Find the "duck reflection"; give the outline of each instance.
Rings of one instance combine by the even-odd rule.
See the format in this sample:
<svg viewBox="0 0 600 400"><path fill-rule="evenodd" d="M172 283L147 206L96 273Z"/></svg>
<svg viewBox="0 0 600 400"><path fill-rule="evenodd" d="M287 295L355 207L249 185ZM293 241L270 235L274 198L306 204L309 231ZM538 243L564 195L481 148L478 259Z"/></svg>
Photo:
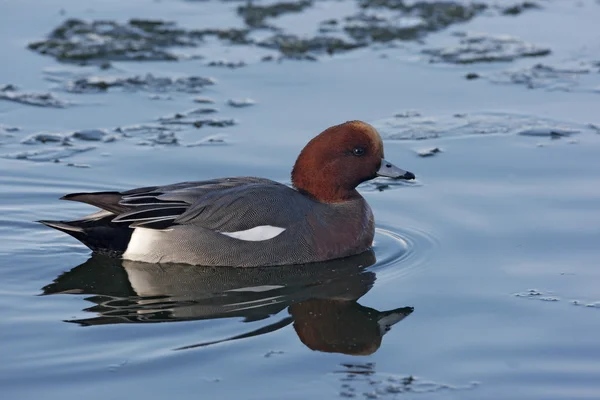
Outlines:
<svg viewBox="0 0 600 400"><path fill-rule="evenodd" d="M216 341L194 344L180 349L198 347L265 334L292 324L300 340L309 348L316 351L363 355L373 354L380 347L383 336L397 323L413 312L413 307L404 307L386 311L380 311L360 305L357 301L372 288L377 274L366 269L376 261L373 250L355 256L326 262L285 267L243 268L206 267L175 264L149 264L94 255L84 263L61 275L43 289L43 295L60 294L83 294L92 296L85 299L95 305L84 310L97 315L93 317L66 321L85 326L127 323L149 323L215 319L220 318L243 318L243 322L263 320L275 315L287 308L289 315L253 331Z"/></svg>

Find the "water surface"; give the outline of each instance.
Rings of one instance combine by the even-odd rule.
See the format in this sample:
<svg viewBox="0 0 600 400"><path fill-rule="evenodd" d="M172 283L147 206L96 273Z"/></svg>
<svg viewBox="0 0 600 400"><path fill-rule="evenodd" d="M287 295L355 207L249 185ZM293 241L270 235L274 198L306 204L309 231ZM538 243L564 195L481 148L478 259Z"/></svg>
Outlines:
<svg viewBox="0 0 600 400"><path fill-rule="evenodd" d="M212 38L198 47L175 49L193 57L174 61L110 61L112 68L62 62L27 49L28 43L40 40L68 18L125 22L132 17L173 21L187 29L246 27L235 2L155 1L105 2L42 1L4 1L0 15L0 48L8 62L0 64L2 84L16 85L19 93L50 93L65 104L63 108L34 106L6 100L0 101L0 302L0 395L4 398L157 398L304 399L308 398L539 399L596 399L600 394L599 283L600 201L599 68L597 24L600 8L597 2L540 2L540 7L510 17L492 7L468 20L428 33L418 40L375 43L331 56L316 51L316 60L260 61L266 54L278 58L280 51L256 45L231 45ZM57 200L67 192L121 189L222 176L257 175L289 183L289 172L302 145L326 127L350 119L361 119L376 125L384 138L387 159L417 175L415 184L369 183L359 188L373 209L378 227L373 253L320 267L230 273L212 269L198 270L183 266L149 267L94 256L74 239L35 223L41 219L74 218L91 210L89 206ZM516 42L500 48L500 55L516 55L512 61L459 64L432 61L422 50L461 46L459 32L484 32L494 44L503 33L552 52L544 57L520 57ZM145 77L148 73L173 80L193 76L214 78L214 84L193 89L114 87L106 91L78 93L67 90L68 83L82 77ZM266 20L289 33L313 36L323 20L356 14L356 3L320 1L307 9ZM179 112L187 122L212 120L200 128L168 119ZM255 105L233 108L227 100L253 98ZM209 66L215 60L246 63L238 68ZM253 41L276 31L253 29ZM442 150L427 158L418 155L434 148ZM212 105L195 101L199 97L213 99ZM366 10L387 17L386 10ZM394 19L393 26L412 23Z"/></svg>

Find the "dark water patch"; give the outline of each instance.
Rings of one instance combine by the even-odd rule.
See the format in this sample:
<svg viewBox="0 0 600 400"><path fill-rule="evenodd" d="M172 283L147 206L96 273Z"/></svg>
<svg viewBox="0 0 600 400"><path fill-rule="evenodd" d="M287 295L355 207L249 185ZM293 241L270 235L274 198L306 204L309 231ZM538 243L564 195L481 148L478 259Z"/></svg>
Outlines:
<svg viewBox="0 0 600 400"><path fill-rule="evenodd" d="M417 153L419 157L431 157L442 152L442 151L440 148L436 147L432 148L419 150Z"/></svg>
<svg viewBox="0 0 600 400"><path fill-rule="evenodd" d="M215 80L211 78L196 76L191 76L174 78L170 77L159 77L149 73L144 76L140 75L126 77L112 76L87 76L62 82L62 89L69 92L76 93L92 93L105 92L111 89L117 88L130 91L173 92L190 93L200 93L207 86L215 84Z"/></svg>
<svg viewBox="0 0 600 400"><path fill-rule="evenodd" d="M142 60L177 60L178 56L165 49L174 46L195 46L197 38L173 23L156 20L141 20L133 19L123 24L113 21L93 21L89 22L77 19L68 19L52 31L45 40L35 42L28 44L30 49L45 55L50 55L62 61L70 61L77 62L95 60L117 60L121 61Z"/></svg>
<svg viewBox="0 0 600 400"><path fill-rule="evenodd" d="M192 100L196 103L205 104L211 104L215 103L214 99L213 99L206 97L196 97Z"/></svg>
<svg viewBox="0 0 600 400"><path fill-rule="evenodd" d="M470 113L441 116L424 116L420 114L413 116L397 116L372 122L385 139L400 140L422 140L455 136L493 134L522 134L522 132L539 133L535 136L544 136L553 137L552 132L561 133L589 133L596 132L587 124L581 124L570 122L557 121L550 119L518 114L486 112L488 113Z"/></svg>
<svg viewBox="0 0 600 400"><path fill-rule="evenodd" d="M236 120L229 118L203 118L199 119L197 115L210 114L214 112L214 109L203 108L199 109L196 109L181 113L177 113L163 117L158 118L159 123L166 126L175 126L188 125L197 128L201 128L206 126L211 127L220 127L218 128L230 127L237 124Z"/></svg>
<svg viewBox="0 0 600 400"><path fill-rule="evenodd" d="M186 145L188 147L192 147L213 146L219 146L226 145L228 144L226 140L224 135L223 135L217 134L219 135L211 135L204 138L200 140Z"/></svg>
<svg viewBox="0 0 600 400"><path fill-rule="evenodd" d="M269 358L273 356L280 355L282 355L286 353L283 351L275 350L271 350L264 354L265 359L266 358Z"/></svg>
<svg viewBox="0 0 600 400"><path fill-rule="evenodd" d="M407 2L404 0L359 0L358 5L363 9L376 8L382 8L400 11L409 15L419 17L426 21L431 27L445 27L453 23L464 22L469 20L479 13L488 8L486 4L477 2L464 4L459 2L447 1L427 1Z"/></svg>
<svg viewBox="0 0 600 400"><path fill-rule="evenodd" d="M218 60L214 60L207 63L207 66L214 67L221 67L233 69L244 67L247 65L246 62L242 61L238 61Z"/></svg>
<svg viewBox="0 0 600 400"><path fill-rule="evenodd" d="M268 55L261 58L261 62L268 62L275 61L281 63L285 61L318 61L318 56L311 54L289 53L287 54L283 54L278 56Z"/></svg>
<svg viewBox="0 0 600 400"><path fill-rule="evenodd" d="M223 128L233 126L237 124L236 119L218 119L212 118L214 119L209 119L195 120L192 125L197 128L201 128L205 126L212 127L216 127Z"/></svg>
<svg viewBox="0 0 600 400"><path fill-rule="evenodd" d="M244 20L247 25L252 28L266 28L270 26L265 21L269 18L273 18L290 13L299 13L312 6L314 1L310 0L301 0L294 2L281 2L265 5L259 5L249 2L244 5L237 8L237 12Z"/></svg>
<svg viewBox="0 0 600 400"><path fill-rule="evenodd" d="M545 47L525 42L518 38L506 35L499 36L482 33L458 33L454 36L458 38L458 44L450 47L422 49L422 53L430 56L430 62L443 62L457 64L465 64L513 61L520 58L533 57L541 57L549 55L551 52L550 48Z"/></svg>
<svg viewBox="0 0 600 400"><path fill-rule="evenodd" d="M21 141L22 144L30 145L39 144L54 143L58 143L62 145L71 145L70 137L63 134L57 133L41 132L34 134L30 135Z"/></svg>
<svg viewBox="0 0 600 400"><path fill-rule="evenodd" d="M398 27L391 25L386 22L385 24L372 22L359 24L355 23L344 26L344 31L352 38L360 43L373 42L389 42L395 40L404 40L406 41L419 39L423 34L422 25L418 22L416 26L402 27Z"/></svg>
<svg viewBox="0 0 600 400"><path fill-rule="evenodd" d="M0 124L0 132L5 133L12 133L21 131L21 128L16 126L10 126L2 124Z"/></svg>
<svg viewBox="0 0 600 400"><path fill-rule="evenodd" d="M231 43L246 44L250 42L246 39L247 30L227 29L188 30L177 26L174 22L157 20L132 19L125 23L107 20L84 21L77 19L68 19L52 31L45 40L34 42L28 45L29 49L45 55L53 56L60 61L81 63L92 62L119 61L172 61L184 58L183 54L175 53L171 48L178 47L190 48L199 46L207 36L213 36Z"/></svg>
<svg viewBox="0 0 600 400"><path fill-rule="evenodd" d="M440 25L447 26L451 23L467 21L483 11L490 10L497 11L502 15L516 16L528 10L541 9L541 6L536 2L526 1L507 6L480 2L467 2L421 1L413 2L402 0L358 0L359 6L366 9L372 8L381 9L398 10L408 14L419 16L425 20L429 20L431 25L435 27Z"/></svg>
<svg viewBox="0 0 600 400"><path fill-rule="evenodd" d="M410 2L403 0L359 0L358 3L361 8L382 8L394 10L400 10L406 12L415 12L421 15L435 14L436 10L439 10L441 14L465 14L465 6L459 3L450 1L449 2L433 1L428 2L424 1ZM468 4L467 7L473 7L479 10L483 10L487 8L487 5L482 3L476 3L474 4Z"/></svg>
<svg viewBox="0 0 600 400"><path fill-rule="evenodd" d="M258 46L276 50L282 53L284 58L300 60L308 60L313 61L317 59L312 55L306 53L325 54L333 54L359 48L366 46L364 44L347 41L341 38L321 35L307 38L289 34L278 34L257 43Z"/></svg>
<svg viewBox="0 0 600 400"><path fill-rule="evenodd" d="M587 302L583 302L579 300L572 300L571 303L572 304L576 306L584 306L589 308L593 308L600 309L600 301L593 302L589 303Z"/></svg>
<svg viewBox="0 0 600 400"><path fill-rule="evenodd" d="M151 94L149 96L148 94L148 99L153 100L166 100L168 101L173 100L173 97L169 95Z"/></svg>
<svg viewBox="0 0 600 400"><path fill-rule="evenodd" d="M204 108L197 108L186 112L186 115L200 115L213 114L218 112L218 109L214 108L206 107L202 107Z"/></svg>
<svg viewBox="0 0 600 400"><path fill-rule="evenodd" d="M523 292L515 293L514 296L517 297L532 299L540 300L541 301L556 302L560 300L558 297L553 296L548 293L543 292L537 289L530 289Z"/></svg>
<svg viewBox="0 0 600 400"><path fill-rule="evenodd" d="M206 118L202 116L216 113L218 110L214 108L201 107L159 119L159 123L123 126L112 129L84 129L68 132L38 132L29 135L19 141L14 134L0 134L0 144L12 145L13 151L0 155L3 158L44 162L59 162L74 155L92 150L122 139L130 140L139 145L148 146L173 146L184 145L192 147L199 146L217 146L227 144L222 135L212 135L188 144L183 143L178 134L179 131L206 127L225 128L233 125L237 122L232 119ZM95 142L102 146L92 146L84 147L77 145L77 142ZM25 149L24 146L31 147L38 146L33 149Z"/></svg>
<svg viewBox="0 0 600 400"><path fill-rule="evenodd" d="M116 128L115 131L126 138L137 140L137 144L141 146L173 145L180 145L180 140L176 132L180 130L178 127L169 126L165 126L157 124L138 124L136 125L124 126Z"/></svg>
<svg viewBox="0 0 600 400"><path fill-rule="evenodd" d="M87 141L106 141L106 139L110 137L109 132L103 129L87 129L85 130L80 130L73 133L72 137L76 139Z"/></svg>
<svg viewBox="0 0 600 400"><path fill-rule="evenodd" d="M514 294L515 297L524 298L532 300L537 300L545 302L561 302L564 300L557 296L551 291L544 291L537 289L529 289L525 291L519 292ZM588 308L600 308L600 301L587 301L575 299L567 301L572 305L577 306L582 306Z"/></svg>
<svg viewBox="0 0 600 400"><path fill-rule="evenodd" d="M33 106L55 108L63 108L68 107L72 103L61 99L49 92L24 92L19 90L15 85L8 84L0 88L0 100L5 100Z"/></svg>
<svg viewBox="0 0 600 400"><path fill-rule="evenodd" d="M140 145L179 145L179 139L175 132L169 131L158 132L155 136L146 139L137 143Z"/></svg>
<svg viewBox="0 0 600 400"><path fill-rule="evenodd" d="M536 10L541 9L540 5L534 2L524 1L524 2L503 8L501 11L503 15L514 16L520 15L528 10Z"/></svg>
<svg viewBox="0 0 600 400"><path fill-rule="evenodd" d="M410 118L421 117L422 113L416 110L407 110L395 114L394 117L397 118Z"/></svg>
<svg viewBox="0 0 600 400"><path fill-rule="evenodd" d="M115 132L119 133L128 138L141 136L146 135L156 135L160 133L165 132L170 130L170 128L163 126L159 124L137 124L133 125L129 125L115 128Z"/></svg>
<svg viewBox="0 0 600 400"><path fill-rule="evenodd" d="M442 30L452 25L467 22L491 8L483 3L464 3L449 1L422 1L409 3L401 0L362 0L358 1L360 12L337 19L327 19L320 22L316 28L320 35L300 37L290 34L281 28L271 28L278 32L274 36L258 42L258 45L278 50L286 56L298 56L304 54L333 54L370 46L375 43L388 43L396 40L407 41L420 40L428 34ZM493 6L493 11L504 10ZM519 3L516 7L528 8ZM328 37L329 33L337 33Z"/></svg>
<svg viewBox="0 0 600 400"><path fill-rule="evenodd" d="M66 147L58 147L21 151L0 155L0 157L11 159L24 160L40 162L60 162L64 159L74 156L74 155L90 151L97 147L91 146L82 147L78 146L70 146Z"/></svg>
<svg viewBox="0 0 600 400"><path fill-rule="evenodd" d="M581 133L581 130L554 128L541 127L539 128L528 129L518 132L518 134L524 136L545 137L549 137L555 139L566 137L570 136L574 134Z"/></svg>
<svg viewBox="0 0 600 400"><path fill-rule="evenodd" d="M227 102L228 105L235 108L243 108L255 105L256 101L250 98L240 98L238 99L229 99Z"/></svg>
<svg viewBox="0 0 600 400"><path fill-rule="evenodd" d="M378 372L374 363L353 363L351 364L341 364L341 368L335 371L336 374L340 374L340 385L339 396L343 398L360 398L367 399L390 398L396 398L398 394L415 394L434 393L448 391L456 391L473 390L479 386L481 382L473 381L463 385L456 385L436 382L428 380L412 375L406 375L390 374Z"/></svg>
<svg viewBox="0 0 600 400"><path fill-rule="evenodd" d="M75 163L68 163L66 164L68 167L81 168L91 168L91 165L87 164Z"/></svg>
<svg viewBox="0 0 600 400"><path fill-rule="evenodd" d="M248 45L254 43L247 36L250 31L245 29L228 28L230 29L206 29L198 31L195 31L195 34L202 37L209 36L215 37L221 40L231 44L244 45Z"/></svg>
<svg viewBox="0 0 600 400"><path fill-rule="evenodd" d="M335 32L339 31L339 21L336 19L329 19L327 20L319 22L319 26L318 31L321 33L328 33Z"/></svg>
<svg viewBox="0 0 600 400"><path fill-rule="evenodd" d="M594 124L595 123L590 123L586 126L591 129L595 132L595 133L600 134L600 125Z"/></svg>
<svg viewBox="0 0 600 400"><path fill-rule="evenodd" d="M276 57L272 55L266 55L261 58L261 62L268 62L275 61L276 59Z"/></svg>
<svg viewBox="0 0 600 400"><path fill-rule="evenodd" d="M63 146L73 146L73 140L110 142L116 140L115 136L110 134L107 130L99 129L88 129L86 130L81 130L71 133L61 133L41 132L30 135L23 139L20 143L28 145L49 144L59 144Z"/></svg>
<svg viewBox="0 0 600 400"><path fill-rule="evenodd" d="M344 27L345 32L356 40L367 40L375 42L388 42L394 40L415 40L423 37L428 33L444 29L453 24L467 22L485 10L487 5L480 3L471 3L465 4L449 1L438 1L428 2L422 1L408 3L402 0L359 0L358 5L364 10L381 9L392 10L397 14L388 19L382 16L362 13L346 18L351 24ZM411 18L414 22L406 26L397 22L399 18Z"/></svg>
<svg viewBox="0 0 600 400"><path fill-rule="evenodd" d="M600 73L600 62L577 61L553 65L540 63L530 66L522 68L503 71L489 76L489 81L500 84L515 84L524 86L530 89L545 89L549 91L595 91L595 87L587 87L582 85L581 78L586 75Z"/></svg>
<svg viewBox="0 0 600 400"><path fill-rule="evenodd" d="M272 25L270 21L287 14L302 14L315 4L313 0L301 0L260 4L249 2L237 7L236 12L244 21L246 28L223 28L185 29L170 21L135 19L124 22L105 20L86 21L77 19L68 19L50 33L46 39L28 44L30 49L56 58L62 61L82 63L113 61L176 60L191 57L175 50L183 48L196 48L205 44L208 37L214 37L228 44L255 46L277 50L286 58L309 60L320 54L333 54L369 46L373 43L386 43L396 40L411 41L418 40L430 33L440 31L452 25L468 22L489 9L500 14L515 15L536 7L532 2L524 2L508 7L490 6L482 2L434 1L407 2L400 0L358 0L359 13L325 19L315 26L316 35L311 34L300 36L293 34L285 27ZM213 60L206 64L210 66L234 68L245 66L245 61ZM251 38L253 33L266 30L274 33L271 37L260 39Z"/></svg>

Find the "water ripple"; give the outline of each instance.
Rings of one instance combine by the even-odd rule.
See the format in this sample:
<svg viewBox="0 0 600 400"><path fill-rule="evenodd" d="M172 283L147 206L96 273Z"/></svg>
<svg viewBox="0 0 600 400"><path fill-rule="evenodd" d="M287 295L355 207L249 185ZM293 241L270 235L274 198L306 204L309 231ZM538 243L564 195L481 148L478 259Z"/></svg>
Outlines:
<svg viewBox="0 0 600 400"><path fill-rule="evenodd" d="M373 271L377 272L378 282L385 282L407 276L415 272L425 266L430 257L439 245L438 239L430 233L416 228L407 228L399 229L391 227L380 226L376 228L374 249L377 255L377 262L372 268Z"/></svg>

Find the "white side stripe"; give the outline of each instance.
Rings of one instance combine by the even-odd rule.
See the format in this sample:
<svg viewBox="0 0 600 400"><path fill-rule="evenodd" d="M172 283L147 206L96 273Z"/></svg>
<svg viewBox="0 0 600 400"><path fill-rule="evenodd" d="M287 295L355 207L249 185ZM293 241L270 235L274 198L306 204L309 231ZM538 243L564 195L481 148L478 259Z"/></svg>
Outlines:
<svg viewBox="0 0 600 400"><path fill-rule="evenodd" d="M156 243L160 241L163 237L163 231L145 228L135 228L129 242L126 250L122 256L126 259L131 259L132 256L142 256L152 252Z"/></svg>
<svg viewBox="0 0 600 400"><path fill-rule="evenodd" d="M267 225L262 226L257 226L246 230L234 232L219 232L222 234L234 238L241 240L248 241L261 241L271 239L277 236L286 230L284 228Z"/></svg>
<svg viewBox="0 0 600 400"><path fill-rule="evenodd" d="M246 287L227 290L227 292L256 292L256 293L279 289L286 287L282 285L261 285L263 286Z"/></svg>

